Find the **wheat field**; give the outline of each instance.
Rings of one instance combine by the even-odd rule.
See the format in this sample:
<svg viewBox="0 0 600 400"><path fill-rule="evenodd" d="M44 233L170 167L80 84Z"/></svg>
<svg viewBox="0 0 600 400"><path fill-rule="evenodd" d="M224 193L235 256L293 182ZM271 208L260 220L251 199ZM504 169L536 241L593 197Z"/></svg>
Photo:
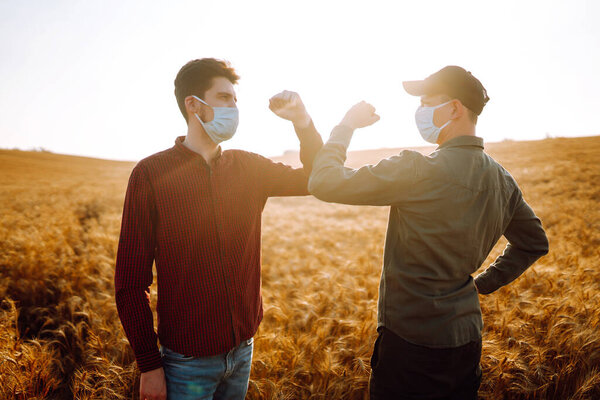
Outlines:
<svg viewBox="0 0 600 400"><path fill-rule="evenodd" d="M91 159L40 152L0 150L0 399L136 399L139 374L115 309L113 275L124 193L133 163ZM484 375L480 391L481 399L600 399L600 136L525 142L508 141L486 145L486 150L517 178L525 197L542 220L550 241L550 252L512 284L488 296L480 296L484 321L482 367ZM263 214L262 287L265 316L256 338L248 399L366 399L372 347L376 336L376 306L388 207L361 207L327 204L310 197L270 198ZM398 152L398 148L350 153L347 165L354 166L375 162ZM506 242L499 242L483 266L500 254ZM289 154L279 159L297 165L297 155ZM156 301L155 284L151 296Z"/></svg>

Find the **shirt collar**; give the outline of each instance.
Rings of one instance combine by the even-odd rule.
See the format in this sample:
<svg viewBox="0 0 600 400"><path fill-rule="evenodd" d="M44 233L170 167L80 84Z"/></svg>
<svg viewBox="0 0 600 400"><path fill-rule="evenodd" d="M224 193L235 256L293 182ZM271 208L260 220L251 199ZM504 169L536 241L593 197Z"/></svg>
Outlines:
<svg viewBox="0 0 600 400"><path fill-rule="evenodd" d="M484 147L483 140L481 137L466 135L464 136L459 136L451 139L447 141L440 145L437 149L438 150L445 148L456 147L471 146L480 147L482 150Z"/></svg>
<svg viewBox="0 0 600 400"><path fill-rule="evenodd" d="M175 143L174 149L180 153L183 157L190 159L200 158L203 160L205 159L199 154L190 149L185 145L183 143L186 137L184 136L180 136L176 138ZM215 157L214 161L218 160L221 156L222 150L221 146L218 146L217 153Z"/></svg>

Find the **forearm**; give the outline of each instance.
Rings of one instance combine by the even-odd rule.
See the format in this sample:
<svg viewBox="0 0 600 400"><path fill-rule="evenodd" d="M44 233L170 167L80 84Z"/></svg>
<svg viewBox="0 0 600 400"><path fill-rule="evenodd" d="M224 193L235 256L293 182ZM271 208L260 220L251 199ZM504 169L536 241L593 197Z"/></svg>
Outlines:
<svg viewBox="0 0 600 400"><path fill-rule="evenodd" d="M313 121L309 118L308 122L302 122L294 125L295 131L300 143L300 159L303 165L304 172L307 176L311 173L314 160L317 154L323 145L322 139L315 127Z"/></svg>
<svg viewBox="0 0 600 400"><path fill-rule="evenodd" d="M520 275L536 261L547 252L541 250L537 252L531 251L525 251L508 244L503 254L496 259L494 263L490 265L487 269L475 278L475 283L480 294L489 294L517 279Z"/></svg>
<svg viewBox="0 0 600 400"><path fill-rule="evenodd" d="M529 205L523 200L521 192L517 190L514 194L516 202L515 212L504 234L509 243L500 257L482 273L475 278L475 283L480 293L488 294L511 282L521 275L525 270L541 257L549 252L549 242L540 220L535 214Z"/></svg>
<svg viewBox="0 0 600 400"><path fill-rule="evenodd" d="M138 288L125 289L123 288L116 291L116 303L119 316L126 335L134 352L135 357L139 368L141 372L146 372L162 367L162 363L160 354L157 344L157 336L154 330L153 323L153 317L149 302L148 295L144 289Z"/></svg>
<svg viewBox="0 0 600 400"><path fill-rule="evenodd" d="M337 187L344 177L344 165L347 155L347 149L349 145L353 134L353 130L344 126L339 125L334 128L328 141L321 149L317 155L313 163L313 169L309 181L308 187L310 192L316 197L325 201L335 201L340 199L331 198L338 192Z"/></svg>
<svg viewBox="0 0 600 400"><path fill-rule="evenodd" d="M324 201L354 205L368 205L379 206L397 204L403 201L414 184L416 152L404 151L398 155L382 160L375 165L366 165L358 169L345 167L346 153L354 130L344 125L339 125L334 128L328 141L318 153L314 163L308 186L310 193Z"/></svg>
<svg viewBox="0 0 600 400"><path fill-rule="evenodd" d="M389 205L399 200L399 191L403 186L398 178L402 173L402 167L398 157L383 160L376 165L366 165L358 169L349 168L344 166L346 160L347 152L354 130L344 125L338 125L333 130L329 139L318 154L313 165L313 171L309 179L309 192L323 201L354 205Z"/></svg>

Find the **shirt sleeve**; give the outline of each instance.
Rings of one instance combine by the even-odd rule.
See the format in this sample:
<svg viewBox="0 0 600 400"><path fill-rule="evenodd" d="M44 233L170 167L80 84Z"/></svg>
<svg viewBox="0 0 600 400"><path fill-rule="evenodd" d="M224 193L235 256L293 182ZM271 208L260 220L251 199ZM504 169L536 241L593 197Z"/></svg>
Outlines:
<svg viewBox="0 0 600 400"><path fill-rule="evenodd" d="M258 173L265 191L266 197L281 196L301 196L309 194L307 187L308 181L314 159L323 144L321 137L311 121L308 127L301 129L295 128L296 133L300 142L300 159L304 168L293 168L282 163L276 163L269 159L255 154L258 167Z"/></svg>
<svg viewBox="0 0 600 400"><path fill-rule="evenodd" d="M115 296L118 313L126 335L133 349L140 372L145 372L162 367L161 357L157 345L157 336L154 330L153 321L153 316L149 301L150 286L153 280L152 270L155 247L154 222L155 211L151 185L143 168L139 164L133 170L129 180L125 198L121 229L116 261L115 280Z"/></svg>
<svg viewBox="0 0 600 400"><path fill-rule="evenodd" d="M311 194L324 201L355 205L389 205L396 204L402 201L415 181L416 173L416 161L421 154L411 151L403 151L398 155L381 161L375 165L367 165L357 169L345 167L346 153L353 133L352 129L341 125L334 128L328 141L318 153L313 165L308 187Z"/></svg>
<svg viewBox="0 0 600 400"><path fill-rule="evenodd" d="M540 220L529 205L525 202L519 189L517 189L517 205L513 216L509 223L504 235L508 241L507 245L502 255L497 258L487 269L474 279L479 293L484 294L489 294L510 283L518 277L537 260L548 253L549 245L547 237Z"/></svg>
<svg viewBox="0 0 600 400"><path fill-rule="evenodd" d="M315 127L312 120L311 120L309 125L305 128L299 128L295 127L295 131L300 143L300 159L303 165L304 171L307 177L310 175L315 157L323 145L322 139Z"/></svg>

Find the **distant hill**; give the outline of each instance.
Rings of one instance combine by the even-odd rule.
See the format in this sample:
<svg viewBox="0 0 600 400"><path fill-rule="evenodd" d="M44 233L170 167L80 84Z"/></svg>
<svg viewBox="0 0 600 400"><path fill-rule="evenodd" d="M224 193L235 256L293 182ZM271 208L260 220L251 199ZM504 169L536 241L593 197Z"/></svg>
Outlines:
<svg viewBox="0 0 600 400"><path fill-rule="evenodd" d="M98 168L104 171L106 167L113 167L117 170L131 170L137 161L117 161L84 157L58 154L44 151L28 151L0 149L0 168L3 176L16 168L42 168L46 171L70 171L75 172L79 168L90 169ZM559 149L566 146L588 143L592 146L597 146L600 142L600 136L592 136L590 137L562 138L552 138L534 141L520 141L506 140L501 142L485 144L485 151L494 156L512 153L511 149L518 153L523 150L528 151L537 151L542 148L554 148ZM350 151L347 158L346 165L354 168L368 164L374 164L381 160L398 154L403 150L412 150L427 154L435 150L436 146L386 148L354 151ZM287 150L282 156L269 157L273 160L297 167L301 166L298 150ZM0 175L0 184L3 180ZM19 175L23 175L22 169Z"/></svg>
<svg viewBox="0 0 600 400"><path fill-rule="evenodd" d="M424 147L389 148L353 151L349 151L348 155L346 165L353 167L357 167L362 165L375 163L383 159L399 154L401 151L406 149L418 151L425 154L432 151L437 147L433 146L426 146ZM274 161L280 162L297 167L301 165L299 158L299 152L288 150L282 156L270 157Z"/></svg>

